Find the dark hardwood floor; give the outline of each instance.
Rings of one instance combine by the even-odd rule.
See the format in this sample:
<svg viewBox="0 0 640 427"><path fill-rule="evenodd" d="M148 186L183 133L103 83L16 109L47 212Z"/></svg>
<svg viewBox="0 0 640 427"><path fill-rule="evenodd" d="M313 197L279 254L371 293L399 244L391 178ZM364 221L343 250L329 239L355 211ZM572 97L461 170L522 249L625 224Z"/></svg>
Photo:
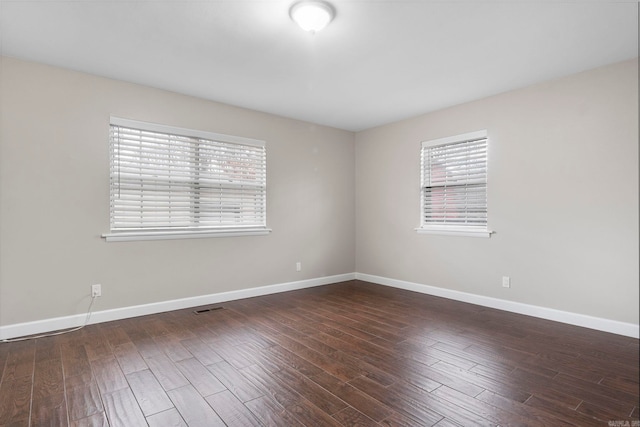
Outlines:
<svg viewBox="0 0 640 427"><path fill-rule="evenodd" d="M508 426L639 426L639 340L356 281L225 303L219 309L199 314L184 310L88 326L71 334L23 342L0 344L0 426L225 426Z"/></svg>

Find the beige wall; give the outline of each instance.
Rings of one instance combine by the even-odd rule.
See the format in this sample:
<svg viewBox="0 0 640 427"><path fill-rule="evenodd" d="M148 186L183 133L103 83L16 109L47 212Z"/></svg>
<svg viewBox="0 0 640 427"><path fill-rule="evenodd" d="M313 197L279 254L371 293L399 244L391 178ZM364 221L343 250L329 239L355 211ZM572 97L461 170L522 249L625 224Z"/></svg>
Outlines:
<svg viewBox="0 0 640 427"><path fill-rule="evenodd" d="M615 320L638 324L638 76L637 59L586 72L358 133L356 139L356 266L358 272ZM419 163L420 141L486 129L490 138L488 200L490 228L497 232L489 239L425 235L418 235L413 229L419 225ZM508 289L500 287L502 275L511 277L512 287Z"/></svg>
<svg viewBox="0 0 640 427"><path fill-rule="evenodd" d="M90 283L102 283L103 295L95 307L96 311L354 272L354 133L347 132L223 105L173 93L8 58L0 57L0 314L0 326L82 313L87 309ZM107 243L99 236L109 229L109 174L108 129L110 113L120 117L260 139L267 142L268 175L267 224L274 232L267 236ZM302 262L303 271L295 272L295 262Z"/></svg>
<svg viewBox="0 0 640 427"><path fill-rule="evenodd" d="M90 283L102 283L104 292L96 311L353 272L357 272L638 324L638 90L636 61L624 62L355 134L149 88L0 56L0 326L85 312ZM108 115L267 140L268 165L268 226L274 230L269 236L107 243L99 236L108 230ZM496 233L490 239L419 235L413 229L419 225L419 142L487 128L490 137L489 224ZM501 288L503 274L512 277L512 289ZM295 261L302 261L303 272L295 272Z"/></svg>

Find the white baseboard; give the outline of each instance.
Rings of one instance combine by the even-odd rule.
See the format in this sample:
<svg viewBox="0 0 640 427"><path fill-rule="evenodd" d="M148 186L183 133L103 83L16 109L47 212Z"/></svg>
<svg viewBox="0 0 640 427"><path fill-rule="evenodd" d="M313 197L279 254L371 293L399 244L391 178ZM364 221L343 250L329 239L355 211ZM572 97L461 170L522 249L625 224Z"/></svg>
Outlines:
<svg viewBox="0 0 640 427"><path fill-rule="evenodd" d="M343 274L258 287L179 299L93 312L90 319L89 324L99 323L181 309L225 302L240 299L266 295L341 282L355 279L355 273ZM85 313L74 315L47 319L4 326L0 326L0 340L55 331L79 326L85 321Z"/></svg>
<svg viewBox="0 0 640 427"><path fill-rule="evenodd" d="M640 338L640 329L639 325L574 313L543 307L505 300L436 287L410 282L361 273L355 273L355 279L417 292L502 310L583 327L635 338Z"/></svg>
<svg viewBox="0 0 640 427"><path fill-rule="evenodd" d="M348 273L343 274L232 291L127 307L100 311L92 313L89 324L98 323L175 310L248 298L307 288L356 279L378 284L483 306L545 319L636 338L640 338L640 329L639 325L600 318L484 296L367 274L359 273ZM0 340L76 327L84 323L85 313L74 315L16 324L0 326Z"/></svg>

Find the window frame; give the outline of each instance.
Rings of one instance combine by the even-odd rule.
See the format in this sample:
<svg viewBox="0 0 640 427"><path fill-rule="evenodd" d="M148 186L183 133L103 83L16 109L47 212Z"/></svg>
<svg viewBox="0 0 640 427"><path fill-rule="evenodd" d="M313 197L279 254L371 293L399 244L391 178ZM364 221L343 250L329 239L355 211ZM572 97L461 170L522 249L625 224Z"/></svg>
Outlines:
<svg viewBox="0 0 640 427"><path fill-rule="evenodd" d="M473 132L425 141L421 142L420 155L420 226L415 229L419 234L428 234L458 236L489 238L493 232L489 230L488 221L488 171L489 149L489 138L487 130L481 130ZM473 141L486 138L486 156L485 177L483 182L485 186L485 207L487 214L487 222L483 225L467 225L440 223L442 224L427 223L425 220L425 210L426 206L425 195L425 189L432 186L425 185L425 148L430 148L440 146L445 146Z"/></svg>
<svg viewBox="0 0 640 427"><path fill-rule="evenodd" d="M165 125L110 116L109 135L114 126L167 135L174 137L201 140L206 140L212 147L218 142L218 150L224 144L231 144L245 146L261 147L264 151L260 160L264 165L263 176L259 184L263 189L262 214L262 224L241 225L243 224L225 225L194 226L193 218L199 215L196 207L189 207L189 225L173 226L167 223L163 226L145 227L114 227L114 182L115 177L114 166L115 150L111 135L109 145L110 183L109 232L101 235L107 242L116 241L126 241L172 239L221 237L250 236L270 234L271 230L266 226L267 217L266 204L266 142L261 140ZM200 199L200 181L197 179L186 192L180 193L194 199ZM188 162L188 169L198 177L203 164L199 160ZM176 171L170 166L160 170L169 174ZM199 141L194 147L199 150ZM222 182L219 188L224 188ZM173 138L167 137L168 142ZM193 145L193 141L188 142Z"/></svg>

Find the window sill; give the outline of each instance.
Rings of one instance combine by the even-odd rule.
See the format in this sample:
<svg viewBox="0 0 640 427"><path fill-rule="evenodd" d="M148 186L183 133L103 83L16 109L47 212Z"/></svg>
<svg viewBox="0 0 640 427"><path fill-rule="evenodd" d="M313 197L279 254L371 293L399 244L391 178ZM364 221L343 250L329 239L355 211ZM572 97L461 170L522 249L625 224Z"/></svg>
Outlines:
<svg viewBox="0 0 640 427"><path fill-rule="evenodd" d="M419 234L446 235L450 236L473 237L486 238L490 238L494 232L483 229L476 229L454 228L447 228L424 227L420 228L416 228L416 232Z"/></svg>
<svg viewBox="0 0 640 427"><path fill-rule="evenodd" d="M266 235L270 233L272 229L264 228L240 228L238 229L210 230L204 230L188 231L184 230L176 231L136 231L116 232L103 234L102 236L107 242L128 241L161 240L186 239L221 237L232 237L249 236Z"/></svg>

